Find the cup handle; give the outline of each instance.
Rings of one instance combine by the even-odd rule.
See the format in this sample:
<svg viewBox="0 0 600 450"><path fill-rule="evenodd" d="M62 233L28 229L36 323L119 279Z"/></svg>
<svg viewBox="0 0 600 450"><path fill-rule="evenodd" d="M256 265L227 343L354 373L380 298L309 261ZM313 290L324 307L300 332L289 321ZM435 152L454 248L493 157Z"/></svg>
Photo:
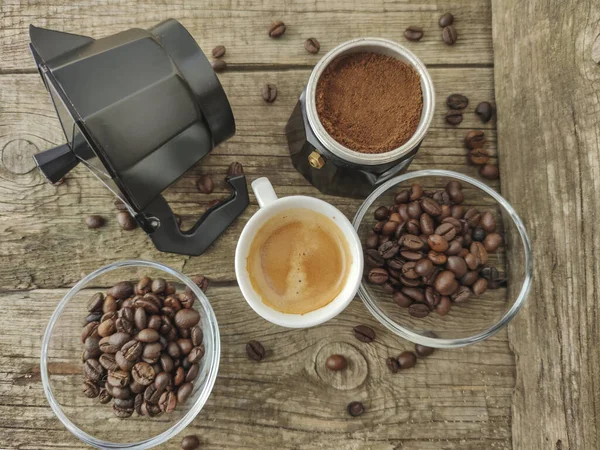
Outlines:
<svg viewBox="0 0 600 450"><path fill-rule="evenodd" d="M262 208L267 206L277 200L277 196L270 181L265 177L261 177L252 182L251 186L259 205Z"/></svg>

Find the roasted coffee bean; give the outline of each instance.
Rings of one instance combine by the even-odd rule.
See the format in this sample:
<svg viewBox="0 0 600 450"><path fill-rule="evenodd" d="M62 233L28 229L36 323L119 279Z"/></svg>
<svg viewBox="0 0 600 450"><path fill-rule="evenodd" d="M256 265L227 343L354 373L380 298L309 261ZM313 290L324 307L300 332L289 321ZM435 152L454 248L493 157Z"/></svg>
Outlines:
<svg viewBox="0 0 600 450"><path fill-rule="evenodd" d="M85 380L83 383L83 392L86 397L91 398L97 398L100 392L100 388L93 382L89 380Z"/></svg>
<svg viewBox="0 0 600 450"><path fill-rule="evenodd" d="M433 287L430 286L425 289L425 301L431 310L435 309L435 307L439 304L441 296L440 295Z"/></svg>
<svg viewBox="0 0 600 450"><path fill-rule="evenodd" d="M181 308L182 310L182 306L178 299L173 295L171 295L164 299L164 307L168 307L173 309L175 312L180 310ZM149 328L153 328L151 327L148 325ZM161 311L162 313L162 308Z"/></svg>
<svg viewBox="0 0 600 450"><path fill-rule="evenodd" d="M491 233L495 231L496 229L496 221L494 215L489 211L485 211L481 216L480 222L479 224L483 230L487 232L487 233Z"/></svg>
<svg viewBox="0 0 600 450"><path fill-rule="evenodd" d="M408 234L404 235L401 242L404 248L411 250L420 250L423 246L424 245L420 237L412 234Z"/></svg>
<svg viewBox="0 0 600 450"><path fill-rule="evenodd" d="M451 200L456 204L461 204L464 199L464 195L460 183L454 180L449 182L446 186L446 190L449 195Z"/></svg>
<svg viewBox="0 0 600 450"><path fill-rule="evenodd" d="M430 275L433 271L434 270L434 266L433 262L429 259L423 259L419 260L415 265L414 270L419 276L426 277Z"/></svg>
<svg viewBox="0 0 600 450"><path fill-rule="evenodd" d="M181 449L184 450L195 450L199 448L200 446L200 442L197 436L193 435L188 435L183 438L181 442Z"/></svg>
<svg viewBox="0 0 600 450"><path fill-rule="evenodd" d="M444 28L448 26L453 25L454 20L454 16L450 13L446 13L441 16L440 15L439 24L440 28Z"/></svg>
<svg viewBox="0 0 600 450"><path fill-rule="evenodd" d="M246 344L246 353L250 359L256 361L260 361L264 358L266 353L263 345L259 341L252 340Z"/></svg>
<svg viewBox="0 0 600 450"><path fill-rule="evenodd" d="M142 360L147 363L154 364L158 362L161 354L162 349L162 345L158 342L152 342L154 343L149 343L145 345L142 353ZM191 347L191 342L190 345Z"/></svg>
<svg viewBox="0 0 600 450"><path fill-rule="evenodd" d="M482 177L491 180L495 180L499 178L499 170L498 165L494 164L489 164L489 163L480 167L479 172Z"/></svg>
<svg viewBox="0 0 600 450"><path fill-rule="evenodd" d="M434 283L434 286L437 291L438 292L443 295L449 295L456 290L454 286L456 282L454 273L448 270L444 270L437 277Z"/></svg>
<svg viewBox="0 0 600 450"><path fill-rule="evenodd" d="M191 291L189 292L181 293L177 295L177 299L178 299L182 307L187 309L191 309L195 301L195 296Z"/></svg>
<svg viewBox="0 0 600 450"><path fill-rule="evenodd" d="M437 234L433 234L428 237L428 244L431 249L436 252L441 253L445 252L448 248L448 241L443 237Z"/></svg>
<svg viewBox="0 0 600 450"><path fill-rule="evenodd" d="M374 233L370 233L367 237L365 241L365 245L367 249L374 249L378 247L379 236Z"/></svg>
<svg viewBox="0 0 600 450"><path fill-rule="evenodd" d="M409 250L404 250L400 251L400 256L406 260L411 261L418 261L424 257L424 255L422 252Z"/></svg>
<svg viewBox="0 0 600 450"><path fill-rule="evenodd" d="M374 218L379 221L384 220L388 218L390 214L390 212L388 208L384 206L380 206L382 207L377 208L374 213Z"/></svg>
<svg viewBox="0 0 600 450"><path fill-rule="evenodd" d="M473 241L480 242L484 240L486 235L486 232L480 227L475 227L472 231L472 237Z"/></svg>
<svg viewBox="0 0 600 450"><path fill-rule="evenodd" d="M422 286L422 282L420 278L415 279L411 279L403 276L400 276L399 281L401 286L399 286L400 288L404 286L412 288L416 288Z"/></svg>
<svg viewBox="0 0 600 450"><path fill-rule="evenodd" d="M157 278L152 281L151 286L151 292L154 294L162 294L165 292L167 284L166 280L162 278Z"/></svg>
<svg viewBox="0 0 600 450"><path fill-rule="evenodd" d="M166 372L161 372L156 375L154 383L154 387L160 392L164 391L171 382L171 377L170 373Z"/></svg>
<svg viewBox="0 0 600 450"><path fill-rule="evenodd" d="M483 242L484 247L488 252L492 252L496 251L498 247L502 244L502 238L500 234L496 233L489 233L485 238Z"/></svg>
<svg viewBox="0 0 600 450"><path fill-rule="evenodd" d="M162 412L159 406L150 403L144 402L141 407L142 415L150 417L155 417L161 414Z"/></svg>
<svg viewBox="0 0 600 450"><path fill-rule="evenodd" d="M433 234L435 227L433 218L428 214L427 213L423 213L420 218L419 222L420 228L422 232L423 233L427 235Z"/></svg>
<svg viewBox="0 0 600 450"><path fill-rule="evenodd" d="M111 312L116 312L118 308L118 306L116 298L111 295L107 295L104 300L102 308L102 310L104 314Z"/></svg>
<svg viewBox="0 0 600 450"><path fill-rule="evenodd" d="M385 269L381 268L374 268L369 271L368 278L368 280L371 284L380 285L384 283L388 280L389 276L387 271Z"/></svg>
<svg viewBox="0 0 600 450"><path fill-rule="evenodd" d="M374 249L370 249L365 252L365 261L368 266L373 267L381 267L383 266L385 262L384 258L380 255L378 251Z"/></svg>
<svg viewBox="0 0 600 450"><path fill-rule="evenodd" d="M404 264L405 260L400 257L397 256L387 261L387 264L390 269L395 270L400 270Z"/></svg>
<svg viewBox="0 0 600 450"><path fill-rule="evenodd" d="M130 388L128 387L115 387L108 385L107 384L106 389L109 394L116 399L126 400L130 398L132 394Z"/></svg>
<svg viewBox="0 0 600 450"><path fill-rule="evenodd" d="M203 340L203 332L201 328L197 326L191 329L191 336L192 342L194 346L198 346L202 344Z"/></svg>
<svg viewBox="0 0 600 450"><path fill-rule="evenodd" d="M404 32L404 36L407 40L412 41L419 41L423 36L424 35L423 30L421 27L413 26L409 26Z"/></svg>
<svg viewBox="0 0 600 450"><path fill-rule="evenodd" d="M410 188L409 194L410 192L409 200L414 201L420 199L423 195L423 190L421 185L417 183L413 183Z"/></svg>
<svg viewBox="0 0 600 450"><path fill-rule="evenodd" d="M493 109L492 105L488 102L485 101L478 104L475 110L475 112L483 123L485 123L489 122L492 117L493 113Z"/></svg>
<svg viewBox="0 0 600 450"><path fill-rule="evenodd" d="M447 242L451 241L455 237L457 233L456 229L452 223L445 222L447 223L441 223L435 230L435 234L440 236L444 238ZM443 220L449 220L452 218L447 218Z"/></svg>
<svg viewBox="0 0 600 450"><path fill-rule="evenodd" d="M149 319L147 329L149 329L154 330L158 332L162 324L162 321L161 316L157 315L152 315Z"/></svg>
<svg viewBox="0 0 600 450"><path fill-rule="evenodd" d="M320 45L319 41L315 38L310 37L306 40L304 44L304 47L307 52L312 54L316 54L318 53L320 49Z"/></svg>
<svg viewBox="0 0 600 450"><path fill-rule="evenodd" d="M92 337L98 337L98 329L99 323L98 321L94 321L86 324L82 331L81 336L81 343L85 343L86 339Z"/></svg>
<svg viewBox="0 0 600 450"><path fill-rule="evenodd" d="M415 347L415 352L418 356L422 357L426 357L429 356L434 353L435 349L431 347L425 346L420 344L416 344Z"/></svg>
<svg viewBox="0 0 600 450"><path fill-rule="evenodd" d="M204 345L201 345L197 347L193 347L189 354L188 353L188 358L187 358L190 363L196 363L200 361L204 355L205 353L205 349Z"/></svg>
<svg viewBox="0 0 600 450"><path fill-rule="evenodd" d="M397 305L401 307L408 308L413 302L412 298L409 297L400 291L396 291L393 296L394 301Z"/></svg>
<svg viewBox="0 0 600 450"><path fill-rule="evenodd" d="M359 325L355 326L353 330L355 338L362 342L369 343L373 342L376 336L375 332L372 328L365 325Z"/></svg>
<svg viewBox="0 0 600 450"><path fill-rule="evenodd" d="M473 130L468 133L465 138L465 144L468 149L482 148L486 141L485 136L483 131L479 130Z"/></svg>
<svg viewBox="0 0 600 450"><path fill-rule="evenodd" d="M407 212L410 218L415 219L419 219L423 211L419 202L417 201L411 201L407 206Z"/></svg>
<svg viewBox="0 0 600 450"><path fill-rule="evenodd" d="M467 97L461 94L452 94L447 97L447 102L446 100L447 105L450 109L459 110L466 108L468 105L469 101Z"/></svg>
<svg viewBox="0 0 600 450"><path fill-rule="evenodd" d="M464 218L467 222L470 227L475 227L479 225L481 219L481 215L477 209L475 208L469 208L465 213Z"/></svg>
<svg viewBox="0 0 600 450"><path fill-rule="evenodd" d="M192 309L186 309L181 310L176 313L175 317L174 322L178 327L183 328L189 328L193 327L197 325L200 319L200 315L196 310Z"/></svg>
<svg viewBox="0 0 600 450"><path fill-rule="evenodd" d="M132 380L129 387L131 392L135 394L143 393L147 387L140 384Z"/></svg>
<svg viewBox="0 0 600 450"><path fill-rule="evenodd" d="M440 217L439 215L438 220L441 219L446 218L451 216L451 207L448 205L444 204L440 206L441 212Z"/></svg>
<svg viewBox="0 0 600 450"><path fill-rule="evenodd" d="M167 391L162 394L159 400L158 404L162 412L169 413L176 409L177 403L177 394L174 392L169 392Z"/></svg>
<svg viewBox="0 0 600 450"><path fill-rule="evenodd" d="M446 269L454 273L455 277L458 279L462 278L466 274L468 270L467 265L464 259L460 257L456 256L449 256L447 262Z"/></svg>
<svg viewBox="0 0 600 450"><path fill-rule="evenodd" d="M479 295L483 294L487 289L488 285L488 280L484 278L478 278L472 286L472 290L474 294L478 296Z"/></svg>
<svg viewBox="0 0 600 450"><path fill-rule="evenodd" d="M99 382L102 378L104 374L104 369L97 359L89 359L84 362L83 368L83 372L86 378L94 382Z"/></svg>
<svg viewBox="0 0 600 450"><path fill-rule="evenodd" d="M470 253L474 255L477 259L478 265L485 265L488 260L488 254L484 246L481 242L473 242L470 247Z"/></svg>
<svg viewBox="0 0 600 450"><path fill-rule="evenodd" d="M224 56L226 52L226 47L222 45L218 45L212 49L212 56L215 58L220 58Z"/></svg>
<svg viewBox="0 0 600 450"><path fill-rule="evenodd" d="M475 271L469 271L460 279L460 283L465 286L472 286L478 278L478 273Z"/></svg>
<svg viewBox="0 0 600 450"><path fill-rule="evenodd" d="M98 215L90 215L85 218L85 222L88 228L92 229L96 229L101 227L104 225L105 221L103 217Z"/></svg>
<svg viewBox="0 0 600 450"><path fill-rule="evenodd" d="M134 326L134 324L126 318L124 317L120 317L115 321L117 331L129 334L133 332Z"/></svg>
<svg viewBox="0 0 600 450"><path fill-rule="evenodd" d="M398 252L400 248L399 244L395 241L387 241L379 247L378 251L381 256L385 259L389 259L395 256Z"/></svg>
<svg viewBox="0 0 600 450"><path fill-rule="evenodd" d="M177 391L177 403L180 404L185 403L191 394L193 390L193 384L188 382L181 385Z"/></svg>
<svg viewBox="0 0 600 450"><path fill-rule="evenodd" d="M99 363L108 371L112 371L118 369L119 367L115 360L115 355L107 353L103 354L99 357Z"/></svg>
<svg viewBox="0 0 600 450"><path fill-rule="evenodd" d="M453 205L451 208L451 217L458 220L463 218L465 210L463 206L461 205Z"/></svg>
<svg viewBox="0 0 600 450"><path fill-rule="evenodd" d="M441 265L446 263L447 262L447 258L446 254L442 253L436 252L432 250L428 252L427 257L433 264L437 265Z"/></svg>
<svg viewBox="0 0 600 450"><path fill-rule="evenodd" d="M396 229L399 224L399 222L393 221L390 220L385 223L382 229L381 234L385 236L390 236L394 234Z"/></svg>
<svg viewBox="0 0 600 450"><path fill-rule="evenodd" d="M104 296L102 293L98 292L94 294L93 294L88 302L87 309L90 312L94 312L101 311L103 306L104 300Z"/></svg>
<svg viewBox="0 0 600 450"><path fill-rule="evenodd" d="M409 315L414 316L412 317L422 318L426 317L430 312L429 306L425 304L421 303L413 303L408 307L408 311Z"/></svg>
<svg viewBox="0 0 600 450"><path fill-rule="evenodd" d="M99 347L99 342L100 338L97 336L91 336L85 339L84 346L85 350L87 353L87 359L92 358L97 358L101 355L101 351Z"/></svg>
<svg viewBox="0 0 600 450"><path fill-rule="evenodd" d="M144 401L143 394L137 394L134 399L134 410L139 416L143 415L141 407L142 407Z"/></svg>
<svg viewBox="0 0 600 450"><path fill-rule="evenodd" d="M120 350L116 352L115 357L115 361L118 366L120 369L129 371L137 361L137 359L135 360L130 360L126 359L122 351L121 352Z"/></svg>
<svg viewBox="0 0 600 450"><path fill-rule="evenodd" d="M439 315L444 316L450 311L451 307L451 301L449 297L447 296L442 296L441 295L439 304L436 306L435 310Z"/></svg>
<svg viewBox="0 0 600 450"><path fill-rule="evenodd" d="M117 221L123 230L129 231L133 230L137 227L137 223L128 211L119 211L117 214Z"/></svg>
<svg viewBox="0 0 600 450"><path fill-rule="evenodd" d="M268 103L272 103L276 100L278 92L276 85L271 83L267 83L262 86L261 91L261 95L264 101Z"/></svg>
<svg viewBox="0 0 600 450"><path fill-rule="evenodd" d="M394 200L396 204L401 204L406 203L409 201L410 197L411 194L409 190L405 189L403 190L398 192L395 197Z"/></svg>
<svg viewBox="0 0 600 450"><path fill-rule="evenodd" d="M420 224L419 220L418 220L414 218L410 218L406 223L406 230L409 234L418 235L421 233Z"/></svg>
<svg viewBox="0 0 600 450"><path fill-rule="evenodd" d="M458 36L457 32L454 26L453 25L449 25L445 27L444 27L442 31L442 39L446 45L452 45L456 43Z"/></svg>
<svg viewBox="0 0 600 450"><path fill-rule="evenodd" d="M378 242L379 246L380 246L388 242L392 239L391 236L385 236L381 235L379 238Z"/></svg>
<svg viewBox="0 0 600 450"><path fill-rule="evenodd" d="M400 368L400 366L396 358L390 357L386 359L386 364L391 372L394 374L396 374Z"/></svg>
<svg viewBox="0 0 600 450"><path fill-rule="evenodd" d="M142 353L143 349L143 345L140 341L136 340L130 340L122 346L121 351L124 357L129 361L134 361L138 360Z"/></svg>
<svg viewBox="0 0 600 450"><path fill-rule="evenodd" d="M420 276L416 273L415 268L416 262L412 261L409 261L403 265L401 272L403 277L414 280L418 279Z"/></svg>
<svg viewBox="0 0 600 450"><path fill-rule="evenodd" d="M147 315L145 310L143 307L139 307L134 310L134 320L136 328L140 330L147 328Z"/></svg>
<svg viewBox="0 0 600 450"><path fill-rule="evenodd" d="M401 369L406 369L411 368L415 366L417 361L417 357L415 353L410 351L405 351L400 354L397 358L400 368Z"/></svg>
<svg viewBox="0 0 600 450"><path fill-rule="evenodd" d="M101 318L100 321L101 323L105 321L110 320L116 321L117 317L118 316L117 311L109 311L105 313L104 313Z"/></svg>
<svg viewBox="0 0 600 450"><path fill-rule="evenodd" d="M178 367L175 372L175 374L173 378L173 385L178 386L184 382L185 376L185 369L182 367Z"/></svg>
<svg viewBox="0 0 600 450"><path fill-rule="evenodd" d="M227 62L221 59L217 59L212 61L211 60L211 65L215 73L220 73L227 69Z"/></svg>
<svg viewBox="0 0 600 450"><path fill-rule="evenodd" d="M365 409L362 403L357 401L352 401L354 402L349 403L347 407L347 413L353 417L355 417L359 416L363 414Z"/></svg>
<svg viewBox="0 0 600 450"><path fill-rule="evenodd" d="M166 385L159 388L155 382L147 386L143 393L143 397L144 401L152 404L156 404L159 402L160 398L166 387ZM169 375L163 372L158 375L164 375L169 378ZM169 381L167 377L167 385Z"/></svg>
<svg viewBox="0 0 600 450"><path fill-rule="evenodd" d="M113 406L113 412L117 418L126 418L130 417L133 413L134 409L134 399L125 399L127 400L119 399L115 399Z"/></svg>
<svg viewBox="0 0 600 450"><path fill-rule="evenodd" d="M455 238L455 239L450 242L449 245L448 249L445 253L449 256L453 256L458 255L462 248L462 243Z"/></svg>
<svg viewBox="0 0 600 450"><path fill-rule="evenodd" d="M111 319L103 321L98 328L98 332L99 336L104 337L110 336L116 332L116 327L115 320Z"/></svg>
<svg viewBox="0 0 600 450"><path fill-rule="evenodd" d="M117 387L124 387L128 385L130 381L130 377L129 372L119 369L117 370L108 372L107 382L110 386Z"/></svg>
<svg viewBox="0 0 600 450"><path fill-rule="evenodd" d="M456 291L455 293L451 295L451 299L456 303L461 303L466 301L470 298L471 294L471 290L466 286L460 286Z"/></svg>
<svg viewBox="0 0 600 450"><path fill-rule="evenodd" d="M441 205L445 205L443 204L449 205L451 204L451 200L447 191L445 190L437 190L431 197Z"/></svg>
<svg viewBox="0 0 600 450"><path fill-rule="evenodd" d="M334 371L338 371L343 370L346 366L346 360L344 356L339 354L336 354L329 356L326 361L326 367L330 370Z"/></svg>
<svg viewBox="0 0 600 450"><path fill-rule="evenodd" d="M244 173L242 164L238 162L234 162L229 165L227 172L227 177L232 177L236 176L241 175Z"/></svg>
<svg viewBox="0 0 600 450"><path fill-rule="evenodd" d="M422 303L425 302L425 295L423 290L418 288L412 287L403 287L401 290L402 293L413 300L414 301Z"/></svg>
<svg viewBox="0 0 600 450"><path fill-rule="evenodd" d="M438 202L430 198L426 197L424 197L421 201L421 207L423 211L431 216L436 217L440 215L441 215L441 207Z"/></svg>
<svg viewBox="0 0 600 450"><path fill-rule="evenodd" d="M169 343L167 347L167 351L170 357L176 360L181 356L181 351L179 347L176 342L169 342Z"/></svg>
<svg viewBox="0 0 600 450"><path fill-rule="evenodd" d="M499 279L500 275L498 271L495 267L487 266L482 267L479 274L484 278L488 280L489 281L495 281Z"/></svg>
<svg viewBox="0 0 600 450"><path fill-rule="evenodd" d="M98 396L100 405L101 404L106 404L112 401L112 396L105 390L107 389L101 389Z"/></svg>
<svg viewBox="0 0 600 450"><path fill-rule="evenodd" d="M474 271L479 266L479 262L477 257L473 254L472 253L468 253L464 258L465 261L468 267L471 271Z"/></svg>
<svg viewBox="0 0 600 450"><path fill-rule="evenodd" d="M174 317L177 310L176 310L171 307L166 306L166 307L161 308L161 312L163 315L163 317L165 317L169 319L171 322ZM169 332L167 331L165 334L166 334Z"/></svg>
<svg viewBox="0 0 600 450"><path fill-rule="evenodd" d="M275 21L269 26L268 33L269 37L274 38L278 38L282 36L285 32L286 28L285 24L281 21Z"/></svg>
<svg viewBox="0 0 600 450"><path fill-rule="evenodd" d="M451 110L446 113L445 118L446 122L451 125L457 125L461 123L463 119L463 115L461 111L457 110Z"/></svg>
<svg viewBox="0 0 600 450"><path fill-rule="evenodd" d="M476 165L483 165L487 163L489 159L489 152L484 148L476 148L469 151L469 158L470 162Z"/></svg>
<svg viewBox="0 0 600 450"><path fill-rule="evenodd" d="M402 221L407 221L411 218L410 217L408 214L408 204L400 204L402 205L398 205L397 212L400 216Z"/></svg>
<svg viewBox="0 0 600 450"><path fill-rule="evenodd" d="M154 368L149 364L145 362L137 362L132 368L131 373L134 381L139 384L146 386L150 385L154 380L156 374Z"/></svg>
<svg viewBox="0 0 600 450"><path fill-rule="evenodd" d="M108 295L113 297L116 299L124 299L131 296L133 293L134 287L132 283L127 281L123 281L116 284L108 290Z"/></svg>
<svg viewBox="0 0 600 450"><path fill-rule="evenodd" d="M84 323L88 323L96 321L96 322L100 322L101 320L102 315L102 311L95 311L97 312L90 313L86 318Z"/></svg>

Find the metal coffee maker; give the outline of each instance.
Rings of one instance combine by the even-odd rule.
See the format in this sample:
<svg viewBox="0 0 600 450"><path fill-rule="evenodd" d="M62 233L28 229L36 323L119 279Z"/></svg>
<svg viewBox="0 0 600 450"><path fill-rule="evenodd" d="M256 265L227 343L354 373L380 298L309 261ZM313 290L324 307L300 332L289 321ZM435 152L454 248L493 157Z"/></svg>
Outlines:
<svg viewBox="0 0 600 450"><path fill-rule="evenodd" d="M54 105L66 138L66 143L33 156L39 168L49 182L57 182L80 162L122 201L159 250L169 252L192 255L202 254L248 205L249 199L245 177L241 175L227 178L233 193L228 199L206 211L189 231L180 230L175 215L161 193L219 144L235 134L235 121L226 95L205 55L186 29L177 21L169 19L147 30L132 29L100 39L44 29L30 26L31 50L40 74Z"/></svg>
<svg viewBox="0 0 600 450"><path fill-rule="evenodd" d="M376 38L360 38L343 43L326 54L315 66L295 108L286 126L286 134L291 157L294 166L306 179L323 193L347 197L364 198L375 188L382 183L407 169L418 150L431 122L434 110L435 96L431 78L424 64L411 52L397 43L388 40ZM368 154L357 152L342 145L329 135L321 123L317 112L316 97L317 84L326 67L337 57L358 52L372 52L394 57L403 61L412 66L420 74L423 99L423 108L421 118L417 129L413 136L402 146L385 153L377 154Z"/></svg>

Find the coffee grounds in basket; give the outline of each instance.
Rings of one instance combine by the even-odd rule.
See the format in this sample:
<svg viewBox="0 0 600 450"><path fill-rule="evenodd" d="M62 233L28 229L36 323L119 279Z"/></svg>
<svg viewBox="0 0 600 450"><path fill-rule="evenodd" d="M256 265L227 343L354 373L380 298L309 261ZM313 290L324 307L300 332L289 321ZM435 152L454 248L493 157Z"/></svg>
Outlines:
<svg viewBox="0 0 600 450"><path fill-rule="evenodd" d="M317 84L316 103L319 118L325 129L337 142L354 151L373 154L388 152L406 143L416 131L421 117L423 101L419 74L408 64L389 56L368 52L362 52L340 56L332 61L324 71Z"/></svg>

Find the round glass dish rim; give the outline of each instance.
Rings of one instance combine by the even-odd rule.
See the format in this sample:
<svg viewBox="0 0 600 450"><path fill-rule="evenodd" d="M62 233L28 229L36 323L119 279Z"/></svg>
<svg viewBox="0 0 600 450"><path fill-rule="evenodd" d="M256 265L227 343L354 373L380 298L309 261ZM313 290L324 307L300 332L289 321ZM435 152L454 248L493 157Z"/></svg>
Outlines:
<svg viewBox="0 0 600 450"><path fill-rule="evenodd" d="M367 197L357 211L352 221L353 226L358 233L360 224L368 209L381 194L395 185L408 180L424 177L444 177L457 179L470 184L482 190L493 198L508 212L520 235L525 252L525 278L517 299L513 305L498 322L489 328L470 337L451 339L430 338L415 333L397 324L388 318L386 314L375 304L361 282L358 294L367 308L387 329L412 342L436 348L455 348L477 343L493 335L510 322L522 306L530 290L533 270L533 258L530 241L522 221L512 206L498 193L483 183L471 177L457 172L437 169L426 169L400 175L389 180L380 186Z"/></svg>
<svg viewBox="0 0 600 450"><path fill-rule="evenodd" d="M132 449L147 449L162 444L183 430L194 419L204 406L214 386L217 375L220 358L220 336L215 314L207 298L189 277L163 264L142 260L123 260L106 265L90 273L71 288L58 305L52 315L43 336L40 367L44 392L53 411L66 428L78 438L84 442L95 447L105 449L123 448ZM48 346L53 329L60 315L73 296L92 279L118 268L138 266L161 270L179 279L189 287L200 301L207 312L212 333L214 350L206 378L206 382L198 399L186 414L177 422L160 434L144 441L129 443L117 443L100 440L88 434L75 425L63 412L50 389L48 371Z"/></svg>

